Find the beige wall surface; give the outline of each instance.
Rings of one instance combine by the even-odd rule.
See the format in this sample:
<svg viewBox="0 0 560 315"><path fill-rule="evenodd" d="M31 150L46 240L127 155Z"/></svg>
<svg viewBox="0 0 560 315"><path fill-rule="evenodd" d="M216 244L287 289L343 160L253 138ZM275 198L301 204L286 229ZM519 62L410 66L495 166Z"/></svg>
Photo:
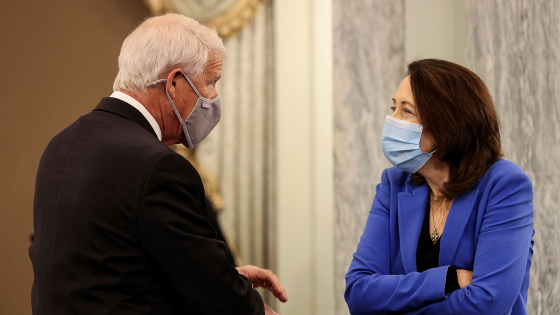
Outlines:
<svg viewBox="0 0 560 315"><path fill-rule="evenodd" d="M465 0L424 0L420 1L414 0L405 0L405 61L409 63L415 60L426 58L436 58L446 60L466 66L466 49Z"/></svg>
<svg viewBox="0 0 560 315"><path fill-rule="evenodd" d="M28 255L29 237L33 231L32 211L35 177L41 155L51 138L82 115L91 111L102 97L111 95L113 78L117 72L117 60L122 40L150 13L141 0L97 0L93 1L77 0L57 0L43 1L21 0L1 0L0 5L0 229L0 314L31 314L30 294L33 277L31 265Z"/></svg>

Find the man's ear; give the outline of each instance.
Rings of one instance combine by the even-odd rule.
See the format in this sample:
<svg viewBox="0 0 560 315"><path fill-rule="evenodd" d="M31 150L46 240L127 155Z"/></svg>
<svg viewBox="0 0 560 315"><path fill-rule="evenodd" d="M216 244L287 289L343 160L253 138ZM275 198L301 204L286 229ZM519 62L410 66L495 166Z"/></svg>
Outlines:
<svg viewBox="0 0 560 315"><path fill-rule="evenodd" d="M166 83L166 88L169 93L169 95L173 100L176 96L176 92L177 92L176 88L177 84L176 80L183 74L183 70L181 68L177 68L173 70L168 74L168 75Z"/></svg>

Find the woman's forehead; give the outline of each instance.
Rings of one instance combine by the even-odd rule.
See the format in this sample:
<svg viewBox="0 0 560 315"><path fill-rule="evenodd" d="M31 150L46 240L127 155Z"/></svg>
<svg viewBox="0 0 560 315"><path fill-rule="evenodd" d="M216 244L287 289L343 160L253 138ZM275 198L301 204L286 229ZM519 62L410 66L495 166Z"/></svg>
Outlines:
<svg viewBox="0 0 560 315"><path fill-rule="evenodd" d="M414 103L414 101L410 84L410 78L411 77L407 76L401 82L396 93L395 94L394 99L398 102L405 102Z"/></svg>

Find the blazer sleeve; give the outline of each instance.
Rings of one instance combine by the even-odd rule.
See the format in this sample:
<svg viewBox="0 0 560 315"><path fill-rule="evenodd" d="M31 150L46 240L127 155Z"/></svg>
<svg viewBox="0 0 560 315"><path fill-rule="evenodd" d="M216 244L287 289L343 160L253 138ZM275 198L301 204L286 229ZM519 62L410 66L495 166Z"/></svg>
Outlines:
<svg viewBox="0 0 560 315"><path fill-rule="evenodd" d="M412 272L405 275L392 275L390 265L391 256L390 239L390 215L389 211L390 185L386 169L383 173L381 182L376 189L376 195L362 236L346 277L346 283L345 298L351 314L400 314L404 311L410 311L425 305L445 299L445 283L448 266L439 267L427 270L421 273L417 272Z"/></svg>
<svg viewBox="0 0 560 315"><path fill-rule="evenodd" d="M146 180L143 194L139 221L142 246L176 295L183 308L191 313L202 314L264 314L264 305L261 297L257 291L253 289L250 280L238 273L237 269L228 262L225 243L215 240L215 232L208 220L206 210L202 205L204 195L199 176L186 160L173 152L163 154L154 164Z"/></svg>
<svg viewBox="0 0 560 315"><path fill-rule="evenodd" d="M473 280L471 284L463 289L452 292L446 300L423 307L408 314L498 314L509 314L519 294L526 273L526 269L532 250L532 243L534 212L532 201L533 197L532 185L528 176L523 172L513 172L503 178L493 187L488 199L488 204L483 219L477 244L473 269Z"/></svg>

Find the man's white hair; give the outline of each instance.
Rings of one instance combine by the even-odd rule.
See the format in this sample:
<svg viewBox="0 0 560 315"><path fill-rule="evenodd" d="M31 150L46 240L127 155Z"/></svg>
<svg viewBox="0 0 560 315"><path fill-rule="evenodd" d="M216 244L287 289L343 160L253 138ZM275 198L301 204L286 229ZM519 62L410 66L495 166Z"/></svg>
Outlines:
<svg viewBox="0 0 560 315"><path fill-rule="evenodd" d="M196 80L201 75L210 56L217 54L225 61L227 52L221 40L216 31L202 25L194 19L178 14L169 14L161 16L149 18L137 27L123 42L118 61L119 71L114 82L113 90L138 91L145 91L147 83L163 78L173 69L181 68L191 80Z"/></svg>

